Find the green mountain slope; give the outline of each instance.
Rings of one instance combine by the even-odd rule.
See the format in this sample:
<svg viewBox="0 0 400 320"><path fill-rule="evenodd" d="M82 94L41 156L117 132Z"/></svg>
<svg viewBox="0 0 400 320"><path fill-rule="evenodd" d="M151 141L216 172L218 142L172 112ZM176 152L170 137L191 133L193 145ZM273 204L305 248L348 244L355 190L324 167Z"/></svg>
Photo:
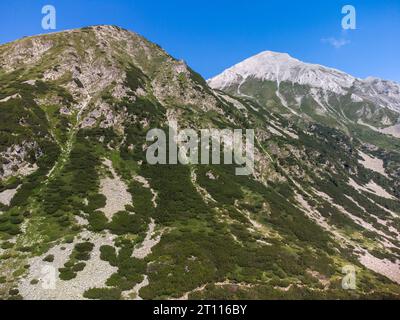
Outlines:
<svg viewBox="0 0 400 320"><path fill-rule="evenodd" d="M0 47L0 157L1 161L0 218L0 297L7 299L172 299L198 298L237 299L398 298L400 293L400 206L398 186L399 164L398 141L369 130L356 136L325 121L300 121L280 115L283 105L271 96L266 99L268 108L258 99L231 96L229 92L214 90L182 61L177 61L156 45L133 33L113 26L98 26L23 39ZM151 165L146 162L147 132L154 128L168 129L168 122L176 120L180 128L192 128L197 131L206 128L254 128L256 134L255 171L253 176L235 176L235 165ZM351 265L356 269L356 290L342 289L343 267ZM265 91L274 90L272 83L265 86Z"/></svg>

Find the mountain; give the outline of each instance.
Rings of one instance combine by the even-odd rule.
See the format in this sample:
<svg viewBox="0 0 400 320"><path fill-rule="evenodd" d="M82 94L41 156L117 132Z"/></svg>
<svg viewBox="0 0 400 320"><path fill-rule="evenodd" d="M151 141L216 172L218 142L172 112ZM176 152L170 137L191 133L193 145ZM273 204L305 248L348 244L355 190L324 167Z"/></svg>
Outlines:
<svg viewBox="0 0 400 320"><path fill-rule="evenodd" d="M302 115L326 124L334 123L339 127L357 124L366 125L371 125L378 131L382 131L399 137L400 122L399 118L400 108L400 84L375 78L359 79L338 70L314 64L305 63L291 57L287 54L265 51L241 62L208 81L208 83L212 88L222 90L238 96L251 97L262 105L272 105L277 109L283 106L282 112L288 112L296 116Z"/></svg>
<svg viewBox="0 0 400 320"><path fill-rule="evenodd" d="M318 88L340 94L342 94L353 85L355 78L337 70L324 67L319 65L307 64L293 58L287 54L265 51L242 62L225 71L208 82L212 88L224 89L235 84L239 84L245 81L249 78L253 78L261 80L267 80L277 82L289 82Z"/></svg>
<svg viewBox="0 0 400 320"><path fill-rule="evenodd" d="M235 71L207 82L184 62L174 59L161 48L135 33L113 26L95 26L26 38L0 46L0 297L7 299L318 299L400 298L400 191L400 139L377 131L384 116L395 116L396 85L378 80L368 80L362 88L353 88L360 81L340 72L318 66L306 66L286 55L266 53ZM241 177L235 174L236 165L148 164L145 154L151 144L145 137L151 129L159 128L167 131L174 120L181 129L255 129L254 174ZM314 98L314 89L330 101L346 101L353 93L373 99L347 104L355 109L338 116L339 103L323 112ZM350 290L343 289L343 280L349 280ZM299 105L291 104L300 96L303 102ZM376 105L382 99L387 105Z"/></svg>

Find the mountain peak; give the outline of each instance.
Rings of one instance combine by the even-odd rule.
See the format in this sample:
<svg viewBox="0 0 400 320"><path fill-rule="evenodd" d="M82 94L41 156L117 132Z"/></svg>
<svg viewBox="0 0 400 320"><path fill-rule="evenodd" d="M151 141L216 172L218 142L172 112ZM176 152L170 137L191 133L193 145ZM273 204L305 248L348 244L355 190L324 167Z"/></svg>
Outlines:
<svg viewBox="0 0 400 320"><path fill-rule="evenodd" d="M310 88L312 93L318 91L322 92L325 98L332 93L342 96L350 94L354 102L368 101L378 106L388 108L396 112L400 112L400 84L394 82L373 77L369 77L365 79L359 79L339 70L316 64L306 63L292 57L286 53L281 53L270 51L264 51L235 65L208 81L209 86L215 89L226 91L233 91L240 96L242 94L246 95L243 89L245 83L249 81L268 81L276 83L277 87L277 94L280 98L280 87L282 83L296 84ZM281 102L285 105L285 101Z"/></svg>
<svg viewBox="0 0 400 320"><path fill-rule="evenodd" d="M256 55L251 58L268 59L272 59L280 61L287 61L294 60L298 61L299 60L295 59L292 57L287 53L282 53L266 50L267 51L263 51Z"/></svg>
<svg viewBox="0 0 400 320"><path fill-rule="evenodd" d="M221 74L209 80L209 85L214 88L219 89L223 89L235 83L239 83L250 78L273 81L278 83L283 82L289 82L316 87L343 94L345 88L349 88L353 85L355 78L345 73L335 69L324 67L320 65L306 63L292 57L286 53L280 53L269 51L264 51L245 60L226 70Z"/></svg>

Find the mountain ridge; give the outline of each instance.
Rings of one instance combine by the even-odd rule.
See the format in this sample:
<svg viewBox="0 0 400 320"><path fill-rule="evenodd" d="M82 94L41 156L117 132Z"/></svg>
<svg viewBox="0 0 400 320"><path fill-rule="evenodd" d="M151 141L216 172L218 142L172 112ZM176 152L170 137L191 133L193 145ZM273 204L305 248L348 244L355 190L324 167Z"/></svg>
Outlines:
<svg viewBox="0 0 400 320"><path fill-rule="evenodd" d="M305 62L301 60L294 57L286 52L281 52L268 50L264 50L245 59L237 63L232 66L227 68L218 74L207 79L207 81L211 81L216 78L222 74L226 71L248 60L258 56L269 55L276 56L287 57L287 60L293 60L300 63L311 66L320 67L324 69L334 71L342 74L347 75L356 80L365 82L374 81L383 81L392 83L399 84L400 82L395 80L387 79L371 75L364 78L354 76L347 72L343 70L333 67L331 67L321 64L309 62Z"/></svg>
<svg viewBox="0 0 400 320"><path fill-rule="evenodd" d="M227 69L218 75L209 79L207 84L216 89L224 89L235 84L246 81L247 78L253 77L263 81L268 80L277 82L278 84L285 81L302 85L307 85L315 88L319 88L336 94L345 95L354 87L359 88L358 92L354 94L354 100L358 99L357 93L361 94L361 98L368 98L372 99L374 95L382 106L390 108L400 113L400 84L394 81L386 80L373 77L369 77L365 79L357 78L337 69L323 66L318 64L306 63L292 57L286 53L280 53L269 51L264 51L244 60ZM383 93L394 99L389 101L381 95Z"/></svg>

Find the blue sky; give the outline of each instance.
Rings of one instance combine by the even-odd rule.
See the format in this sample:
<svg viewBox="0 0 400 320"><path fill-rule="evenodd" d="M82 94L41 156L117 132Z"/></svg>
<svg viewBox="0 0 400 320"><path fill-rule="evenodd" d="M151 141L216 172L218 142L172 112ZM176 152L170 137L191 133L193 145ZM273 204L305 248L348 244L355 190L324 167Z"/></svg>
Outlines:
<svg viewBox="0 0 400 320"><path fill-rule="evenodd" d="M400 82L400 0L350 0L346 1L332 0L323 1L319 0L293 1L287 0L250 0L244 1L222 0L170 0L166 1L116 0L47 0L43 1L31 0L0 0L0 44L29 35L44 33L41 27L41 8L49 3L57 8L57 30L61 30L99 24L114 24L137 32L160 45L176 58L183 59L194 69L207 78L217 74L234 64L250 56L265 50L285 52L301 60L337 68L359 77L375 76ZM357 29L344 31L341 26L342 15L341 8L348 3L356 8L357 18Z"/></svg>

